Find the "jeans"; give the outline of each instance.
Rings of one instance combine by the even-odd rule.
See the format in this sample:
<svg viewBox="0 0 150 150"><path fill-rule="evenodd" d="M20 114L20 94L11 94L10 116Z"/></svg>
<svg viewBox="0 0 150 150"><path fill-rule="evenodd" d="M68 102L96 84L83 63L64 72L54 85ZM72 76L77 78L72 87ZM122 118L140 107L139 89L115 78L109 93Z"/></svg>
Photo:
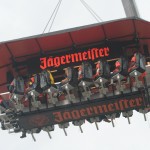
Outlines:
<svg viewBox="0 0 150 150"><path fill-rule="evenodd" d="M63 92L62 85L64 85L60 82L59 84L56 84L57 88L59 92Z"/></svg>
<svg viewBox="0 0 150 150"><path fill-rule="evenodd" d="M1 106L5 108L5 109L9 109L10 108L9 104L10 105L8 100L3 100L1 104Z"/></svg>

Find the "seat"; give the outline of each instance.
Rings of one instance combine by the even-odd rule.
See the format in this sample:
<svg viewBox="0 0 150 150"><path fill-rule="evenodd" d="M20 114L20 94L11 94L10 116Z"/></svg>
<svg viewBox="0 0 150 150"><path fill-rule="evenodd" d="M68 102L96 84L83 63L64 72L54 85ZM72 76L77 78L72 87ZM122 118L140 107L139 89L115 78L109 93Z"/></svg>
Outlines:
<svg viewBox="0 0 150 150"><path fill-rule="evenodd" d="M128 75L128 62L127 58L123 57L122 57L118 59L115 64L115 68L112 73L111 76L111 80L112 78L113 83L115 83L115 89L116 87L115 94L116 95L126 92L125 91L125 85L122 83L124 79L127 79Z"/></svg>
<svg viewBox="0 0 150 150"><path fill-rule="evenodd" d="M85 122L85 120L79 120L77 121L73 121L72 124L76 126L79 126L81 133L83 133L82 127L81 127Z"/></svg>
<svg viewBox="0 0 150 150"><path fill-rule="evenodd" d="M14 126L9 122L4 122L2 125L2 129L5 130L3 129L8 130L9 135L10 133L14 133Z"/></svg>
<svg viewBox="0 0 150 150"><path fill-rule="evenodd" d="M5 129L9 130L14 128L13 123L15 122L14 117L12 114L8 114L5 113L1 114L0 113L0 118L1 126L3 130L7 130Z"/></svg>
<svg viewBox="0 0 150 150"><path fill-rule="evenodd" d="M65 129L69 127L69 123L61 123L63 124L58 124L59 128L63 129L64 132L67 137L67 133Z"/></svg>
<svg viewBox="0 0 150 150"><path fill-rule="evenodd" d="M101 97L107 96L106 95L108 91L107 87L106 89L105 86L105 85L108 81L110 77L110 68L108 62L105 60L100 60L97 62L96 69L96 73L94 81L97 87L98 84L100 96Z"/></svg>
<svg viewBox="0 0 150 150"><path fill-rule="evenodd" d="M54 79L50 71L51 70L45 70L41 72L40 75L40 86L43 92L43 93L47 94L47 100L49 104L54 104L54 105L58 102L58 98L54 95L56 95L58 94L58 90L56 85L54 83Z"/></svg>
<svg viewBox="0 0 150 150"><path fill-rule="evenodd" d="M0 113L0 120L6 122L10 121L10 119L7 115L6 113L2 113L1 115Z"/></svg>
<svg viewBox="0 0 150 150"><path fill-rule="evenodd" d="M85 100L89 100L91 95L92 95L91 90L90 92L90 87L93 83L94 84L93 80L92 65L88 62L83 62L81 66L79 68L78 75L78 79L79 81L78 86L82 88L83 90L82 94Z"/></svg>
<svg viewBox="0 0 150 150"><path fill-rule="evenodd" d="M6 122L5 121L4 126L7 130L14 129L14 127L10 122Z"/></svg>
<svg viewBox="0 0 150 150"><path fill-rule="evenodd" d="M66 68L65 73L66 71L66 79L67 79L65 83L61 83L64 85L62 85L62 89L66 91L67 93L66 100L67 98L70 102L74 103L78 100L75 98L76 92L77 94L78 79L78 74L76 69L71 67L67 67L69 68Z"/></svg>
<svg viewBox="0 0 150 150"><path fill-rule="evenodd" d="M31 97L31 103L34 108L40 108L41 104L41 103L42 102L38 101L38 97L42 92L42 90L40 86L40 75L39 74L35 74L32 78L29 79L29 83L28 96Z"/></svg>
<svg viewBox="0 0 150 150"><path fill-rule="evenodd" d="M19 76L15 78L12 82L10 86L11 86L13 87L13 91L12 89L10 96L11 94L10 99L10 101L13 102L14 105L17 111L21 111L19 110L23 111L24 107L24 105L22 103L22 99L24 95L24 90L25 90L24 86L25 88L24 79L20 76Z"/></svg>
<svg viewBox="0 0 150 150"><path fill-rule="evenodd" d="M146 69L145 63L146 65L145 57L141 54L137 52L137 54L136 52L132 58L131 59L131 63L130 61L128 72L129 70L129 76L134 78L135 80L134 84L133 82L132 90L135 91L142 86L142 82L140 82L138 78L144 73L145 73Z"/></svg>
<svg viewBox="0 0 150 150"><path fill-rule="evenodd" d="M50 104L54 104L55 106L58 101L57 94L58 96L58 89L56 85L54 84L52 84L50 88L45 91L48 95L47 99L49 103Z"/></svg>

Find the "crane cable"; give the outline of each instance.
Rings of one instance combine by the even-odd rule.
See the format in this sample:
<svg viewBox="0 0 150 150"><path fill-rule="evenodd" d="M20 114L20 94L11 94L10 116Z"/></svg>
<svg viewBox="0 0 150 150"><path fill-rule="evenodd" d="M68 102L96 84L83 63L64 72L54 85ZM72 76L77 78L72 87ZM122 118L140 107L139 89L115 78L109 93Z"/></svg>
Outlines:
<svg viewBox="0 0 150 150"><path fill-rule="evenodd" d="M49 33L52 27L56 17L58 13L58 11L60 7L62 0L60 0L59 3L58 7L57 8L56 12L53 19L49 29Z"/></svg>
<svg viewBox="0 0 150 150"><path fill-rule="evenodd" d="M83 5L91 14L96 20L99 24L100 21L103 21L95 11L83 0L80 0Z"/></svg>
<svg viewBox="0 0 150 150"><path fill-rule="evenodd" d="M45 27L42 33L43 35L48 26L51 20L52 20L52 22L50 26L49 31L49 33L53 25L55 20L58 13L58 11L60 7L62 0L59 0L59 1L56 6L53 12L48 21L48 22ZM99 24L100 21L103 21L95 11L83 0L80 0L83 5L91 14L96 20Z"/></svg>
<svg viewBox="0 0 150 150"><path fill-rule="evenodd" d="M59 0L59 1L56 6L54 10L47 23L42 33L43 35L48 26L51 20L52 20L52 22L50 26L49 31L51 30L53 24L59 9L60 5L62 1L63 0ZM54 18L52 17L54 16ZM53 18L53 21L52 19Z"/></svg>

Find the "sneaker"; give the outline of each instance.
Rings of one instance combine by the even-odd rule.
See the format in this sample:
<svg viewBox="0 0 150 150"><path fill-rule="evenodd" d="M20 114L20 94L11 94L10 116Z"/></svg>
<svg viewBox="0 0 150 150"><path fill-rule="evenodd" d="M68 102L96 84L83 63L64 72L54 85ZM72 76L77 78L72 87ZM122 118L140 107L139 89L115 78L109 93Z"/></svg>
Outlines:
<svg viewBox="0 0 150 150"><path fill-rule="evenodd" d="M22 136L19 138L25 138L26 136L26 132L22 132Z"/></svg>

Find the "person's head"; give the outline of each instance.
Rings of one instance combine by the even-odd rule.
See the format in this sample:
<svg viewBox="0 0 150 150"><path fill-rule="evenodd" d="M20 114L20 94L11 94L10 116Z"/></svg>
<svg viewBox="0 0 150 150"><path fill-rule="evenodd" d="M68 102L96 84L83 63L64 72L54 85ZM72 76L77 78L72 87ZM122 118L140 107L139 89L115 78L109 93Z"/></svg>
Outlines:
<svg viewBox="0 0 150 150"><path fill-rule="evenodd" d="M132 58L131 57L131 62L136 62L136 54L135 52Z"/></svg>
<svg viewBox="0 0 150 150"><path fill-rule="evenodd" d="M68 76L68 69L66 67L65 71L65 75Z"/></svg>
<svg viewBox="0 0 150 150"><path fill-rule="evenodd" d="M1 95L0 96L0 105L2 103L3 99Z"/></svg>
<svg viewBox="0 0 150 150"><path fill-rule="evenodd" d="M100 67L100 61L98 61L96 65L96 69L99 69Z"/></svg>
<svg viewBox="0 0 150 150"><path fill-rule="evenodd" d="M82 71L82 66L80 65L78 69L78 71Z"/></svg>
<svg viewBox="0 0 150 150"><path fill-rule="evenodd" d="M27 86L31 86L34 82L34 76L32 76L28 79L27 84Z"/></svg>
<svg viewBox="0 0 150 150"><path fill-rule="evenodd" d="M115 67L118 68L121 66L120 62L118 61L115 62Z"/></svg>
<svg viewBox="0 0 150 150"><path fill-rule="evenodd" d="M69 67L65 68L65 74L68 78L69 74L69 73L71 69L72 68Z"/></svg>

